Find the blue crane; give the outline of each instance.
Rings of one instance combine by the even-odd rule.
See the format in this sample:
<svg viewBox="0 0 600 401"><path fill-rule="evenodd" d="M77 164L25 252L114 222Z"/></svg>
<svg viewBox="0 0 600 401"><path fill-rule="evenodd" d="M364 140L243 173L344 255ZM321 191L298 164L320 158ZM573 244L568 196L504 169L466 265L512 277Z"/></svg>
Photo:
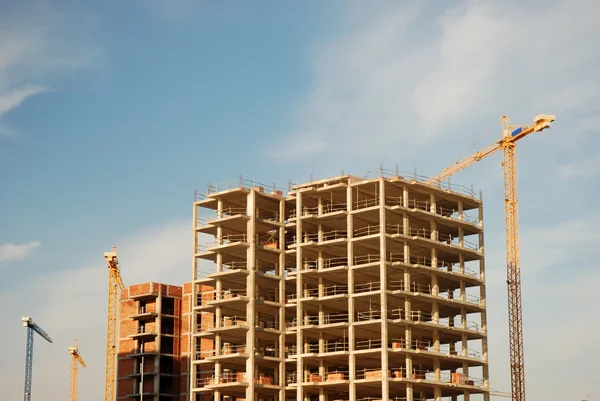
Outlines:
<svg viewBox="0 0 600 401"><path fill-rule="evenodd" d="M27 328L27 338L26 353L25 374L24 401L30 401L31 399L32 369L33 365L33 353L34 331L46 340L51 343L53 342L49 335L29 317L22 317L23 326Z"/></svg>

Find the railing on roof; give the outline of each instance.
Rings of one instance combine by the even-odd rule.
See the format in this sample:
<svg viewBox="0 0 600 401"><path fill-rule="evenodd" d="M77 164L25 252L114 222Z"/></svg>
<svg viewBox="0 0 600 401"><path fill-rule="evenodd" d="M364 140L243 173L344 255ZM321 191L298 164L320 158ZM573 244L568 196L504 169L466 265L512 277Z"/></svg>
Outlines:
<svg viewBox="0 0 600 401"><path fill-rule="evenodd" d="M457 184L452 184L449 179L445 181L434 180L430 177L419 175L414 172L401 172L396 169L395 171L381 167L379 167L378 172L379 176L388 178L397 177L407 181L413 181L426 184L446 190L469 196L475 199L476 198L476 194L471 185L471 188Z"/></svg>
<svg viewBox="0 0 600 401"><path fill-rule="evenodd" d="M242 188L250 189L256 187L260 187L266 192L271 192L282 191L273 184L271 185L260 183L260 182L239 177L238 179L215 183L216 182L209 182L205 191L203 192L196 190L195 193L195 201L205 200L211 193L214 193L228 190Z"/></svg>

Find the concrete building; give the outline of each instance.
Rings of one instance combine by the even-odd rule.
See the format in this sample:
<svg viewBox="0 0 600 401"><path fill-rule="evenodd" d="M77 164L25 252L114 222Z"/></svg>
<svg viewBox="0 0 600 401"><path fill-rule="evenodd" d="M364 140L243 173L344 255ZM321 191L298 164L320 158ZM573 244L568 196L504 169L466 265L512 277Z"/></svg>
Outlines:
<svg viewBox="0 0 600 401"><path fill-rule="evenodd" d="M121 292L120 307L117 382L117 400L147 401L183 401L187 399L188 384L187 379L188 354L181 354L182 312L182 299L190 301L190 294L182 294L182 287L150 282L131 286ZM143 377L143 391L140 398L140 383ZM188 337L184 336L186 345ZM182 366L184 371L181 376ZM191 290L189 283L187 288Z"/></svg>
<svg viewBox="0 0 600 401"><path fill-rule="evenodd" d="M194 279L192 288L190 393L192 401L209 400L303 401L372 400L489 400L482 203L470 189L429 185L417 177L384 176L368 179L345 175L291 187L287 195L266 186L240 180L230 185L211 187L194 201ZM203 275L207 261L213 262L210 274Z"/></svg>

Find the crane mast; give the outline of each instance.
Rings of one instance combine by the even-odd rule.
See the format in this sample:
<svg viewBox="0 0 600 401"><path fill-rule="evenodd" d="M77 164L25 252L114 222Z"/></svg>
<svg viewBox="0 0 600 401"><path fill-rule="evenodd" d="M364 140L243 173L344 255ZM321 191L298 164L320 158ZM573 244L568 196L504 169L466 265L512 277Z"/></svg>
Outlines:
<svg viewBox="0 0 600 401"><path fill-rule="evenodd" d="M119 271L118 256L118 251L117 247L113 247L111 252L105 252L104 255L109 271L109 284L108 307L107 349L106 366L105 401L115 401L115 384L116 362L117 330L117 316L119 289L123 290L124 286Z"/></svg>
<svg viewBox="0 0 600 401"><path fill-rule="evenodd" d="M33 362L34 338L36 332L47 341L51 343L53 342L49 335L29 317L22 317L23 326L27 328L26 360L25 365L25 374L24 397L24 401L30 401L31 399L32 376Z"/></svg>
<svg viewBox="0 0 600 401"><path fill-rule="evenodd" d="M511 376L511 392L513 401L525 401L525 383L524 360L523 326L520 264L520 247L518 217L518 196L516 150L516 142L533 132L539 132L549 127L555 119L554 115L542 114L535 117L533 124L517 127L511 125L509 119L505 116L501 116L503 137L497 142L450 166L429 180L430 185L438 183L501 149L504 154L503 158L505 211L506 249L509 331L509 345Z"/></svg>
<svg viewBox="0 0 600 401"><path fill-rule="evenodd" d="M86 367L86 365L80 354L77 340L75 340L75 345L68 348L69 352L71 355L71 370L70 393L70 401L76 401L77 397L77 390L78 368L81 363L81 367Z"/></svg>

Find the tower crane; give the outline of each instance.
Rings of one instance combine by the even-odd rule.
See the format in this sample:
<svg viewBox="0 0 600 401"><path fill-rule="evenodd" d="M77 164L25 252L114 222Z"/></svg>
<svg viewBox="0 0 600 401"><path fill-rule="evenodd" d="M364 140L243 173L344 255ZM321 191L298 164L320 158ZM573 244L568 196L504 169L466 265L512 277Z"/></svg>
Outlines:
<svg viewBox="0 0 600 401"><path fill-rule="evenodd" d="M111 252L105 252L104 255L109 271L108 317L107 342L106 373L105 396L105 401L115 401L115 378L117 334L117 313L119 289L123 290L124 286L119 272L118 253L117 247L113 247Z"/></svg>
<svg viewBox="0 0 600 401"><path fill-rule="evenodd" d="M80 363L82 367L86 367L85 363L79 352L78 342L75 339L75 345L68 348L69 352L71 355L71 371L70 394L70 401L76 401L77 397L77 388L78 368Z"/></svg>
<svg viewBox="0 0 600 401"><path fill-rule="evenodd" d="M36 332L47 341L51 343L53 342L49 335L29 317L22 317L23 326L27 328L27 340L26 351L25 372L24 401L31 401L32 372L33 364L33 356L34 334Z"/></svg>
<svg viewBox="0 0 600 401"><path fill-rule="evenodd" d="M431 178L428 182L433 184L438 183L492 154L503 149L504 192L507 271L510 361L511 373L511 392L513 401L525 401L525 384L521 287L519 241L518 212L518 198L516 152L516 142L534 132L540 132L549 127L555 119L555 115L541 114L534 117L533 124L517 126L513 126L507 116L501 117L503 135L500 140L447 168L437 175Z"/></svg>

